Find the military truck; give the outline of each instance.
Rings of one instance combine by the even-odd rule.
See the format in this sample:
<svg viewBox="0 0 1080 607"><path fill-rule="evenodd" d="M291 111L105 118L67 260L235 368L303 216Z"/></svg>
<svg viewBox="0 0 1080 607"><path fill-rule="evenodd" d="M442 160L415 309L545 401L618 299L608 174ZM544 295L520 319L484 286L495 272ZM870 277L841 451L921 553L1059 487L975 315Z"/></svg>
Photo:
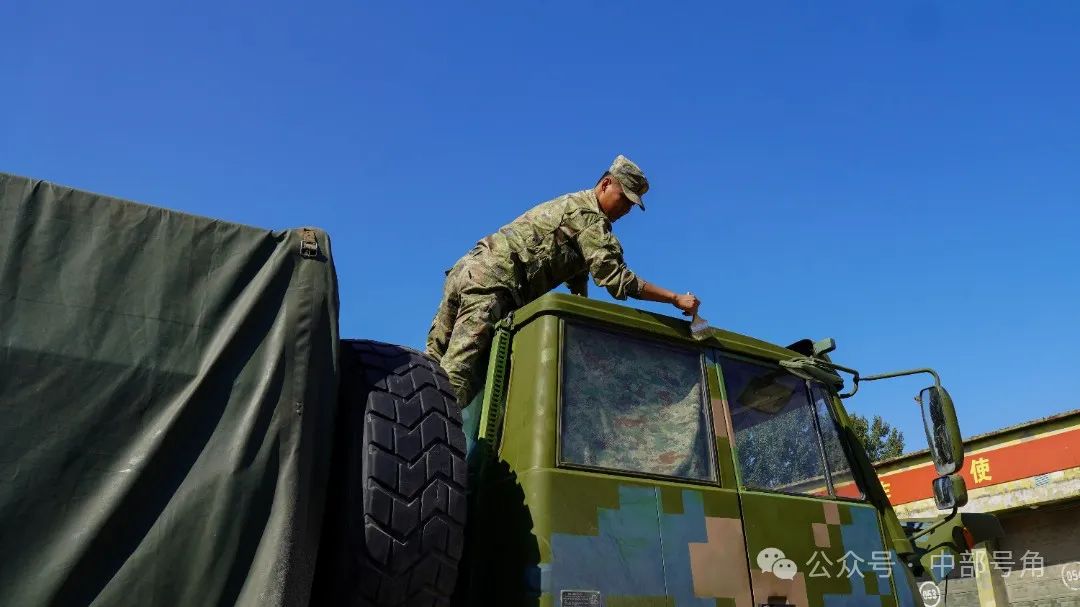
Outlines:
<svg viewBox="0 0 1080 607"><path fill-rule="evenodd" d="M595 606L920 605L915 579L927 575L932 555L965 550L994 532L957 508L965 501L962 443L950 398L931 369L867 376L831 361L832 340L799 340L786 348L715 328L696 340L683 320L574 296L551 293L514 312L497 326L482 394L465 408L455 403L445 375L432 360L409 348L363 340L339 340L335 267L329 237L317 228L271 231L188 215L0 173L0 506L0 605L130 605ZM945 518L902 525L892 510L841 404L865 382L918 373L934 379L918 398L939 478L933 485Z"/></svg>
<svg viewBox="0 0 1080 607"><path fill-rule="evenodd" d="M570 295L549 294L514 312L497 326L484 391L464 412L465 439L443 435L441 421L444 411L456 429L459 418L440 371L417 355L383 343L349 342L343 353L352 377L371 379L342 392L349 417L337 461L353 467L342 487L365 487L361 509L334 509L352 500L331 498L329 528L347 531L323 541L341 557L360 564L351 574L319 587L335 596L365 596L374 604L399 605L421 595L431 605L452 594L454 605L633 606L736 605L921 605L917 579L927 580L930 553L961 552L991 535L962 536L956 511L965 501L962 442L951 400L935 372L925 369L869 376L831 362L832 340L804 340L782 347L719 329L695 340L686 321ZM918 397L931 450L941 477L933 483L939 508L952 512L947 518L914 528L903 526L894 513L841 403L864 382L924 373L934 380ZM427 441L434 441L426 479L414 463ZM416 402L396 396L424 385ZM941 541L913 543L932 534ZM434 414L411 431L427 410ZM459 574L452 564L462 556Z"/></svg>

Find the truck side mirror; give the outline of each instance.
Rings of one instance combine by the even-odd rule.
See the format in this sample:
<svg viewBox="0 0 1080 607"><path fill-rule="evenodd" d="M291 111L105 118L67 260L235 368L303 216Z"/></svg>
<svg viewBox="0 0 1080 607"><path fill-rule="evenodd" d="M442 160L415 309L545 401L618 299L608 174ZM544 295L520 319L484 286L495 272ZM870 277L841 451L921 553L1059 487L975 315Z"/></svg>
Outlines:
<svg viewBox="0 0 1080 607"><path fill-rule="evenodd" d="M933 492L937 508L940 510L950 510L964 506L968 500L966 484L962 476L958 474L950 474L938 478L933 481Z"/></svg>
<svg viewBox="0 0 1080 607"><path fill-rule="evenodd" d="M964 459L963 445L955 412L951 398L946 390L938 384L923 389L917 398L920 405L929 449L939 475L944 476L952 474L960 470Z"/></svg>

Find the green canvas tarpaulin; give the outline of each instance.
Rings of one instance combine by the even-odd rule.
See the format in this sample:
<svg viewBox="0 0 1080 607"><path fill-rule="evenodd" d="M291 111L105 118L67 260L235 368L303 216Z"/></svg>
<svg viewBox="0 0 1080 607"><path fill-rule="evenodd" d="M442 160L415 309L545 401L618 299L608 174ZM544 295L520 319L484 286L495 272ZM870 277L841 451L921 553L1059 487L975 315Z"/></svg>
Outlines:
<svg viewBox="0 0 1080 607"><path fill-rule="evenodd" d="M217 605L307 605L318 545L332 445L338 341L336 280L327 236L319 230L269 231L173 212L0 173L0 605L204 606Z"/></svg>

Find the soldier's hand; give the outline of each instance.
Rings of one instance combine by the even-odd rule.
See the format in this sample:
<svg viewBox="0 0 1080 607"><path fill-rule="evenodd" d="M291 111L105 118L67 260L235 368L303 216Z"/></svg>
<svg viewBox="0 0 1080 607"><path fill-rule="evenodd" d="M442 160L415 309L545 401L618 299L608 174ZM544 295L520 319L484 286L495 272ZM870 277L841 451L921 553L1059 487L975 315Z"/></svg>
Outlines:
<svg viewBox="0 0 1080 607"><path fill-rule="evenodd" d="M682 311L685 316L693 316L697 311L701 301L692 293L688 293L684 295L676 295L673 305Z"/></svg>

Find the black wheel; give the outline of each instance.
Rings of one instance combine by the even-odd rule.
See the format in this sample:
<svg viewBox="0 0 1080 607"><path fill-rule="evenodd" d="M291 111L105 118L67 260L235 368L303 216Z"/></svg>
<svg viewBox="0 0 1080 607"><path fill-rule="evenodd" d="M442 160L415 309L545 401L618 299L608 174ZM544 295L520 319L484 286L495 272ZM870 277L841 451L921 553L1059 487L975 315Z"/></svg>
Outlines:
<svg viewBox="0 0 1080 607"><path fill-rule="evenodd" d="M311 604L374 607L440 607L449 605L463 549L466 506L465 442L461 414L444 373L436 363L415 350L372 341L342 341L341 378L338 429L331 472L326 515Z"/></svg>

